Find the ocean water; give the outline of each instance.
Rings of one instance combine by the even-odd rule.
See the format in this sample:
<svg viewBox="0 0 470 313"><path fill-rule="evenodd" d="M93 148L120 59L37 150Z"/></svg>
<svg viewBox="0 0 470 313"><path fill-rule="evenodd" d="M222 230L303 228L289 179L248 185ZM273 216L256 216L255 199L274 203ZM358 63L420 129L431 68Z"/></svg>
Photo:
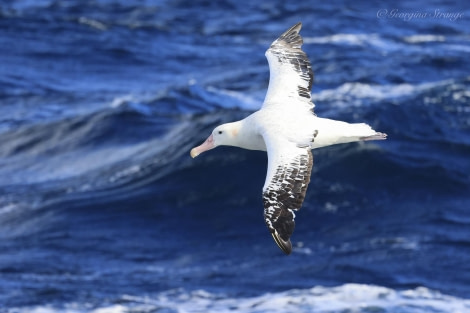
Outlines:
<svg viewBox="0 0 470 313"><path fill-rule="evenodd" d="M87 1L19 0L0 3L0 313L234 312L470 312L470 6L467 2L417 1L394 5L381 2L303 1L145 1L103 0ZM188 153L220 123L241 119L261 107L270 75L264 52L278 35L300 20L303 24L304 49L310 58L315 74L313 94L317 115L352 122L365 122L390 136L386 141L348 144L314 150L315 165L307 197L297 216L292 255L286 257L274 243L263 222L261 194L267 162L265 153L222 146L193 160Z"/></svg>

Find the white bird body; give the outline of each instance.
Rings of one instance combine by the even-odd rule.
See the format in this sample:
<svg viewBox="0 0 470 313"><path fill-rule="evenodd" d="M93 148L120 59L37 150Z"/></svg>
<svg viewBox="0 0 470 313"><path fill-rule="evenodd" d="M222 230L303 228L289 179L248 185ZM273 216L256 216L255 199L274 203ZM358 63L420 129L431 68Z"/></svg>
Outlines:
<svg viewBox="0 0 470 313"><path fill-rule="evenodd" d="M203 144L191 150L191 156L195 157L201 153L220 145L228 145L253 150L268 151L268 169L263 191L264 215L266 224L278 246L288 255L292 249L290 237L294 229L294 211L300 210L309 183L313 161L312 149L343 143L365 140L375 140L386 139L386 134L375 132L369 125L362 123L351 124L341 121L317 117L313 112L314 106L310 93L313 81L313 72L307 56L301 49L302 39L299 33L302 23L298 23L281 35L266 52L270 70L270 78L268 90L262 108L240 121L224 124L217 127Z"/></svg>
<svg viewBox="0 0 470 313"><path fill-rule="evenodd" d="M268 107L255 112L241 121L224 124L230 127L232 133L237 133L236 139L224 145L234 146L250 150L255 150L266 151L266 145L263 138L263 134L268 132L275 133L277 137L284 138L289 142L303 146L308 146L312 149L338 144L360 141L367 137L373 136L377 133L370 126L364 123L357 123L353 124L325 118L321 118L308 113L301 115L290 110L273 110ZM314 140L312 142L312 136L314 136Z"/></svg>

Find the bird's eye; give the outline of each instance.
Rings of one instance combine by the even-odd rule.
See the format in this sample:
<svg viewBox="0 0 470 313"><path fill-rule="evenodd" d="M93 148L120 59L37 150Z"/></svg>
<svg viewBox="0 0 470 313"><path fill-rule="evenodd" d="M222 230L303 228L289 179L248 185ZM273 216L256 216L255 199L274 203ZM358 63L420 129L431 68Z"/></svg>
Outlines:
<svg viewBox="0 0 470 313"><path fill-rule="evenodd" d="M222 131L218 131L218 134L222 134L223 132Z"/></svg>

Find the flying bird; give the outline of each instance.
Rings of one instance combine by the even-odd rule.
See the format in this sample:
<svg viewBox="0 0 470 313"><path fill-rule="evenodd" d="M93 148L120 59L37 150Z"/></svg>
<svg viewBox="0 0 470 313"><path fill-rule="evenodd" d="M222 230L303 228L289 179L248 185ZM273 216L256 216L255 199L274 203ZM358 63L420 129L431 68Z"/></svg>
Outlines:
<svg viewBox="0 0 470 313"><path fill-rule="evenodd" d="M270 76L268 89L262 108L242 120L217 126L205 142L191 150L190 155L194 158L203 152L222 145L234 146L246 149L267 151L268 163L266 179L262 190L265 222L275 242L284 253L290 254L292 250L291 236L295 226L295 212L302 206L310 179L313 162L312 149L343 143L371 140L385 140L387 135L376 131L364 123L352 123L317 117L314 113L314 104L311 98L311 90L313 82L313 73L310 61L302 49L303 39L299 34L302 24L298 22L273 42L265 54L269 64Z"/></svg>

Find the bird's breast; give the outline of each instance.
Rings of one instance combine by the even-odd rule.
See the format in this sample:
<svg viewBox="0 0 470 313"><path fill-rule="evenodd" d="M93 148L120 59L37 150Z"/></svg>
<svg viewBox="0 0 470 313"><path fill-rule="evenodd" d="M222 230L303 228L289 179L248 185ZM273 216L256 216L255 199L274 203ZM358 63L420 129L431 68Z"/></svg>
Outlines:
<svg viewBox="0 0 470 313"><path fill-rule="evenodd" d="M246 149L251 150L255 150L266 151L266 146L264 140L262 136L258 134L252 134L249 138L249 140L244 141L240 142L240 147Z"/></svg>

